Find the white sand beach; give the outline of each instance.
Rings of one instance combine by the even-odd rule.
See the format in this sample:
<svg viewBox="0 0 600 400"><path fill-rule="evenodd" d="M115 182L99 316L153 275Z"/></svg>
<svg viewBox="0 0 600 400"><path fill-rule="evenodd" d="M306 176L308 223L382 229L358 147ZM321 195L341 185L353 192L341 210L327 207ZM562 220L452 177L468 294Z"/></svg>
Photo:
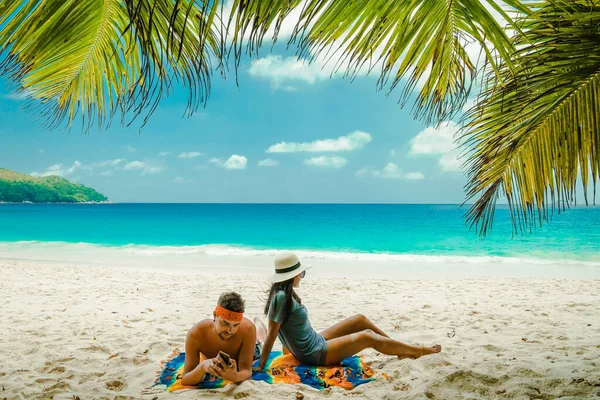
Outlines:
<svg viewBox="0 0 600 400"><path fill-rule="evenodd" d="M90 256L64 261L42 253L31 256L38 260L17 260L6 252L0 260L0 399L130 399L185 399L211 397L294 399L299 392L307 399L327 398L406 399L482 399L505 398L517 399L592 398L600 395L600 276L599 269L555 268L547 271L564 271L542 278L544 266L536 266L537 275L526 268L514 277L509 276L519 268L507 269L507 276L465 275L453 279L449 273L440 278L423 266L421 278L416 271L407 280L400 274L385 275L380 265L377 275L365 268L346 274L341 266L326 268L332 261L316 260L298 292L308 308L313 326L318 330L359 312L363 313L394 338L412 344L444 346L441 354L414 360L399 360L367 350L362 354L376 373L376 379L351 391L333 387L322 391L299 385L274 385L249 381L218 390L171 393L163 392L142 396L141 390L152 385L162 362L175 350L183 350L187 330L196 322L209 316L221 291L235 289L245 296L248 316L261 314L266 285L262 274L268 272L270 264L244 271L243 257L229 260L229 265L207 264L194 268L178 268L178 257L162 260L164 269L102 261ZM247 263L260 264L255 257ZM502 267L497 265L485 270L491 271Z"/></svg>

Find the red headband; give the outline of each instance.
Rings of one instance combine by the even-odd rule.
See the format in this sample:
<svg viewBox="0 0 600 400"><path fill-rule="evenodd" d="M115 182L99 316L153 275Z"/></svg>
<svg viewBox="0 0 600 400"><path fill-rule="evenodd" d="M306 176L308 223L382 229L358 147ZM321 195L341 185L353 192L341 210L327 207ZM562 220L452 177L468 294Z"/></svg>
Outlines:
<svg viewBox="0 0 600 400"><path fill-rule="evenodd" d="M238 322L241 322L243 317L243 313L235 312L226 309L218 305L215 310L216 315L221 317L227 320Z"/></svg>

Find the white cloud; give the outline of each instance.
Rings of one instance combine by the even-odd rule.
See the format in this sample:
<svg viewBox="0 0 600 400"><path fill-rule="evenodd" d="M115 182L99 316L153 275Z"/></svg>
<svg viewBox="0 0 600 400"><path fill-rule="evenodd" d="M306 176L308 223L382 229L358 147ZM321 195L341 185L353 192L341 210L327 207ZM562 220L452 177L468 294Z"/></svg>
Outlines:
<svg viewBox="0 0 600 400"><path fill-rule="evenodd" d="M323 156L318 157L314 157L309 159L304 159L304 164L309 166L331 168L343 168L349 162L345 158L336 156L329 157Z"/></svg>
<svg viewBox="0 0 600 400"><path fill-rule="evenodd" d="M247 165L247 158L243 156L237 155L233 155L224 163L223 167L226 169L233 169L237 170L246 169Z"/></svg>
<svg viewBox="0 0 600 400"><path fill-rule="evenodd" d="M177 177L168 182L175 184L189 183L193 183L196 181L193 179L188 178L188 179L177 176Z"/></svg>
<svg viewBox="0 0 600 400"><path fill-rule="evenodd" d="M159 151L159 156L162 157L168 156L168 155L172 154L172 151L161 151L160 153Z"/></svg>
<svg viewBox="0 0 600 400"><path fill-rule="evenodd" d="M202 155L202 153L198 152L182 152L176 157L181 158L194 158L198 157Z"/></svg>
<svg viewBox="0 0 600 400"><path fill-rule="evenodd" d="M127 151L131 153L136 152L136 148L132 147L131 145L128 145L125 147Z"/></svg>
<svg viewBox="0 0 600 400"><path fill-rule="evenodd" d="M123 169L127 171L129 170L133 170L144 169L146 166L144 162L138 161L132 161L125 165Z"/></svg>
<svg viewBox="0 0 600 400"><path fill-rule="evenodd" d="M125 161L127 160L123 159L115 159L113 160L109 160L91 164L95 167L101 167L116 166Z"/></svg>
<svg viewBox="0 0 600 400"><path fill-rule="evenodd" d="M424 179L424 175L420 172L410 172L405 175L405 179L410 180L417 180Z"/></svg>
<svg viewBox="0 0 600 400"><path fill-rule="evenodd" d="M231 155L229 159L224 162L220 159L214 157L209 160L209 164L210 163L214 164L222 168L232 170L242 170L247 168L247 159L245 156L237 155Z"/></svg>
<svg viewBox="0 0 600 400"><path fill-rule="evenodd" d="M372 169L369 167L364 167L357 171L356 171L355 175L360 177L365 175Z"/></svg>
<svg viewBox="0 0 600 400"><path fill-rule="evenodd" d="M455 150L451 152L446 154L445 154L439 159L438 163L444 172L458 172L462 171L462 166L463 162L460 158L459 150Z"/></svg>
<svg viewBox="0 0 600 400"><path fill-rule="evenodd" d="M143 162L138 160L127 163L122 169L126 171L138 170L142 170L142 175L152 174L161 172L165 170L167 166L161 165L156 165L147 161Z"/></svg>
<svg viewBox="0 0 600 400"><path fill-rule="evenodd" d="M66 177L72 175L76 172L82 170L91 170L91 166L87 166L82 163L76 160L70 167L67 167L62 164L55 164L48 167L47 171L42 173L36 172L32 172L30 175L37 177L53 176Z"/></svg>
<svg viewBox="0 0 600 400"><path fill-rule="evenodd" d="M416 155L439 155L438 163L444 172L456 172L461 171L461 167L462 163L459 159L460 151L455 141L455 136L460 129L459 125L451 121L447 121L442 123L439 127L429 127L420 132L417 136L410 140L411 148L411 154Z"/></svg>
<svg viewBox="0 0 600 400"><path fill-rule="evenodd" d="M160 172L166 169L166 166L154 163L150 161L133 161L128 163L121 167L121 164L125 163L126 159L114 159L88 164L84 164L79 161L75 161L71 166L66 166L63 164L54 164L48 167L46 171L42 173L36 172L31 173L32 176L48 176L53 175L63 177L71 177L78 172L85 172L89 175L93 174L96 168L106 169L99 174L102 176L112 176L115 171L122 170L126 171L141 170L143 174L151 174Z"/></svg>
<svg viewBox="0 0 600 400"><path fill-rule="evenodd" d="M412 154L445 154L455 149L454 137L460 128L457 124L452 121L445 121L438 127L429 127L420 132L417 136L410 140Z"/></svg>
<svg viewBox="0 0 600 400"><path fill-rule="evenodd" d="M332 63L325 65L317 61L309 62L304 60L300 60L296 57L283 57L280 55L272 55L254 61L248 71L251 76L270 81L274 88L289 91L297 91L296 87L285 84L286 82L298 82L311 84L327 79L331 76L334 67Z"/></svg>
<svg viewBox="0 0 600 400"><path fill-rule="evenodd" d="M312 142L299 143L289 142L281 142L271 146L267 149L266 153L279 153L302 152L326 152L349 151L355 150L363 147L372 140L372 136L368 133L357 130L345 136L338 137L337 139L330 139L316 140Z"/></svg>
<svg viewBox="0 0 600 400"><path fill-rule="evenodd" d="M373 170L372 175L377 178L385 179L408 180L415 180L424 179L424 175L420 172L411 172L405 173L399 168L397 164L390 162L389 161L383 169L379 170ZM364 168L358 172L365 170L362 175L369 171Z"/></svg>
<svg viewBox="0 0 600 400"><path fill-rule="evenodd" d="M275 167L279 165L279 161L268 158L258 162L258 166L261 167Z"/></svg>
<svg viewBox="0 0 600 400"><path fill-rule="evenodd" d="M124 159L117 159L111 160L89 164L84 164L79 161L75 161L72 165L68 167L62 164L54 164L48 167L46 172L41 173L35 172L30 175L35 176L48 176L53 175L63 177L67 177L71 176L77 172L85 171L89 174L92 174L95 168L116 167L121 163L125 161ZM111 175L112 173L107 173L110 171L106 171L100 174L104 176Z"/></svg>
<svg viewBox="0 0 600 400"><path fill-rule="evenodd" d="M161 172L165 170L167 168L164 166L147 166L145 167L142 173L144 175L149 174L153 174Z"/></svg>

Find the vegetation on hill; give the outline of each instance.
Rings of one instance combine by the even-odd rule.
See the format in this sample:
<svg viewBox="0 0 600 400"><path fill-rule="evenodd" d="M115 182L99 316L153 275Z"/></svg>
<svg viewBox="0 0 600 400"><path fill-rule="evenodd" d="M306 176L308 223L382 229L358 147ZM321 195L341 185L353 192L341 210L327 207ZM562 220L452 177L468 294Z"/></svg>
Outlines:
<svg viewBox="0 0 600 400"><path fill-rule="evenodd" d="M35 177L0 168L0 202L23 202L42 203L63 202L67 203L90 202L106 202L107 198L93 189L80 184L73 183L63 178L57 176Z"/></svg>

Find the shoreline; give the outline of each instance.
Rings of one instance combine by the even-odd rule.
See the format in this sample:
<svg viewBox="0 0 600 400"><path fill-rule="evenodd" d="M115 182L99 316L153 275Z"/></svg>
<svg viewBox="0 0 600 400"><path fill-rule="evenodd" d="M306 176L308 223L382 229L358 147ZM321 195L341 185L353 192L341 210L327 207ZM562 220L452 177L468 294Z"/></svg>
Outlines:
<svg viewBox="0 0 600 400"><path fill-rule="evenodd" d="M212 391L189 391L176 393L183 399L220 395L253 398L293 398L298 391L308 398L344 399L348 394L370 399L393 398L486 398L510 399L571 397L578 398L593 397L600 389L600 344L597 339L600 335L600 279L508 278L476 278L449 280L392 280L340 276L336 279L325 279L310 269L298 292L309 311L312 325L319 331L342 319L358 313L364 314L392 337L409 344L428 345L439 343L444 347L442 354L414 360L399 360L368 350L361 353L376 373L376 380L349 392L339 388L331 388L320 392L302 385L274 385L249 381ZM105 264L94 266L72 262L10 261L0 259L0 265L4 278L0 288L3 318L9 323L0 325L0 353L6 356L0 367L0 378L9 398L73 398L125 397L151 399L172 399L173 394L161 392L141 397L141 390L152 385L160 365L174 350L182 351L187 330L199 320L209 316L219 294L226 290L238 290L246 300L247 316L262 315L264 291L268 286L262 276L240 270L216 269L161 271Z"/></svg>
<svg viewBox="0 0 600 400"><path fill-rule="evenodd" d="M326 277L345 276L359 278L403 280L408 279L455 279L497 277L521 277L595 279L600 278L600 261L534 259L511 257L432 255L406 254L357 253L291 249L305 262L313 266L311 273ZM133 269L175 272L200 272L213 270L258 275L267 275L272 267L273 258L280 250L224 245L178 246L118 245L112 246L80 243L31 241L0 242L0 260L11 260L123 267Z"/></svg>

